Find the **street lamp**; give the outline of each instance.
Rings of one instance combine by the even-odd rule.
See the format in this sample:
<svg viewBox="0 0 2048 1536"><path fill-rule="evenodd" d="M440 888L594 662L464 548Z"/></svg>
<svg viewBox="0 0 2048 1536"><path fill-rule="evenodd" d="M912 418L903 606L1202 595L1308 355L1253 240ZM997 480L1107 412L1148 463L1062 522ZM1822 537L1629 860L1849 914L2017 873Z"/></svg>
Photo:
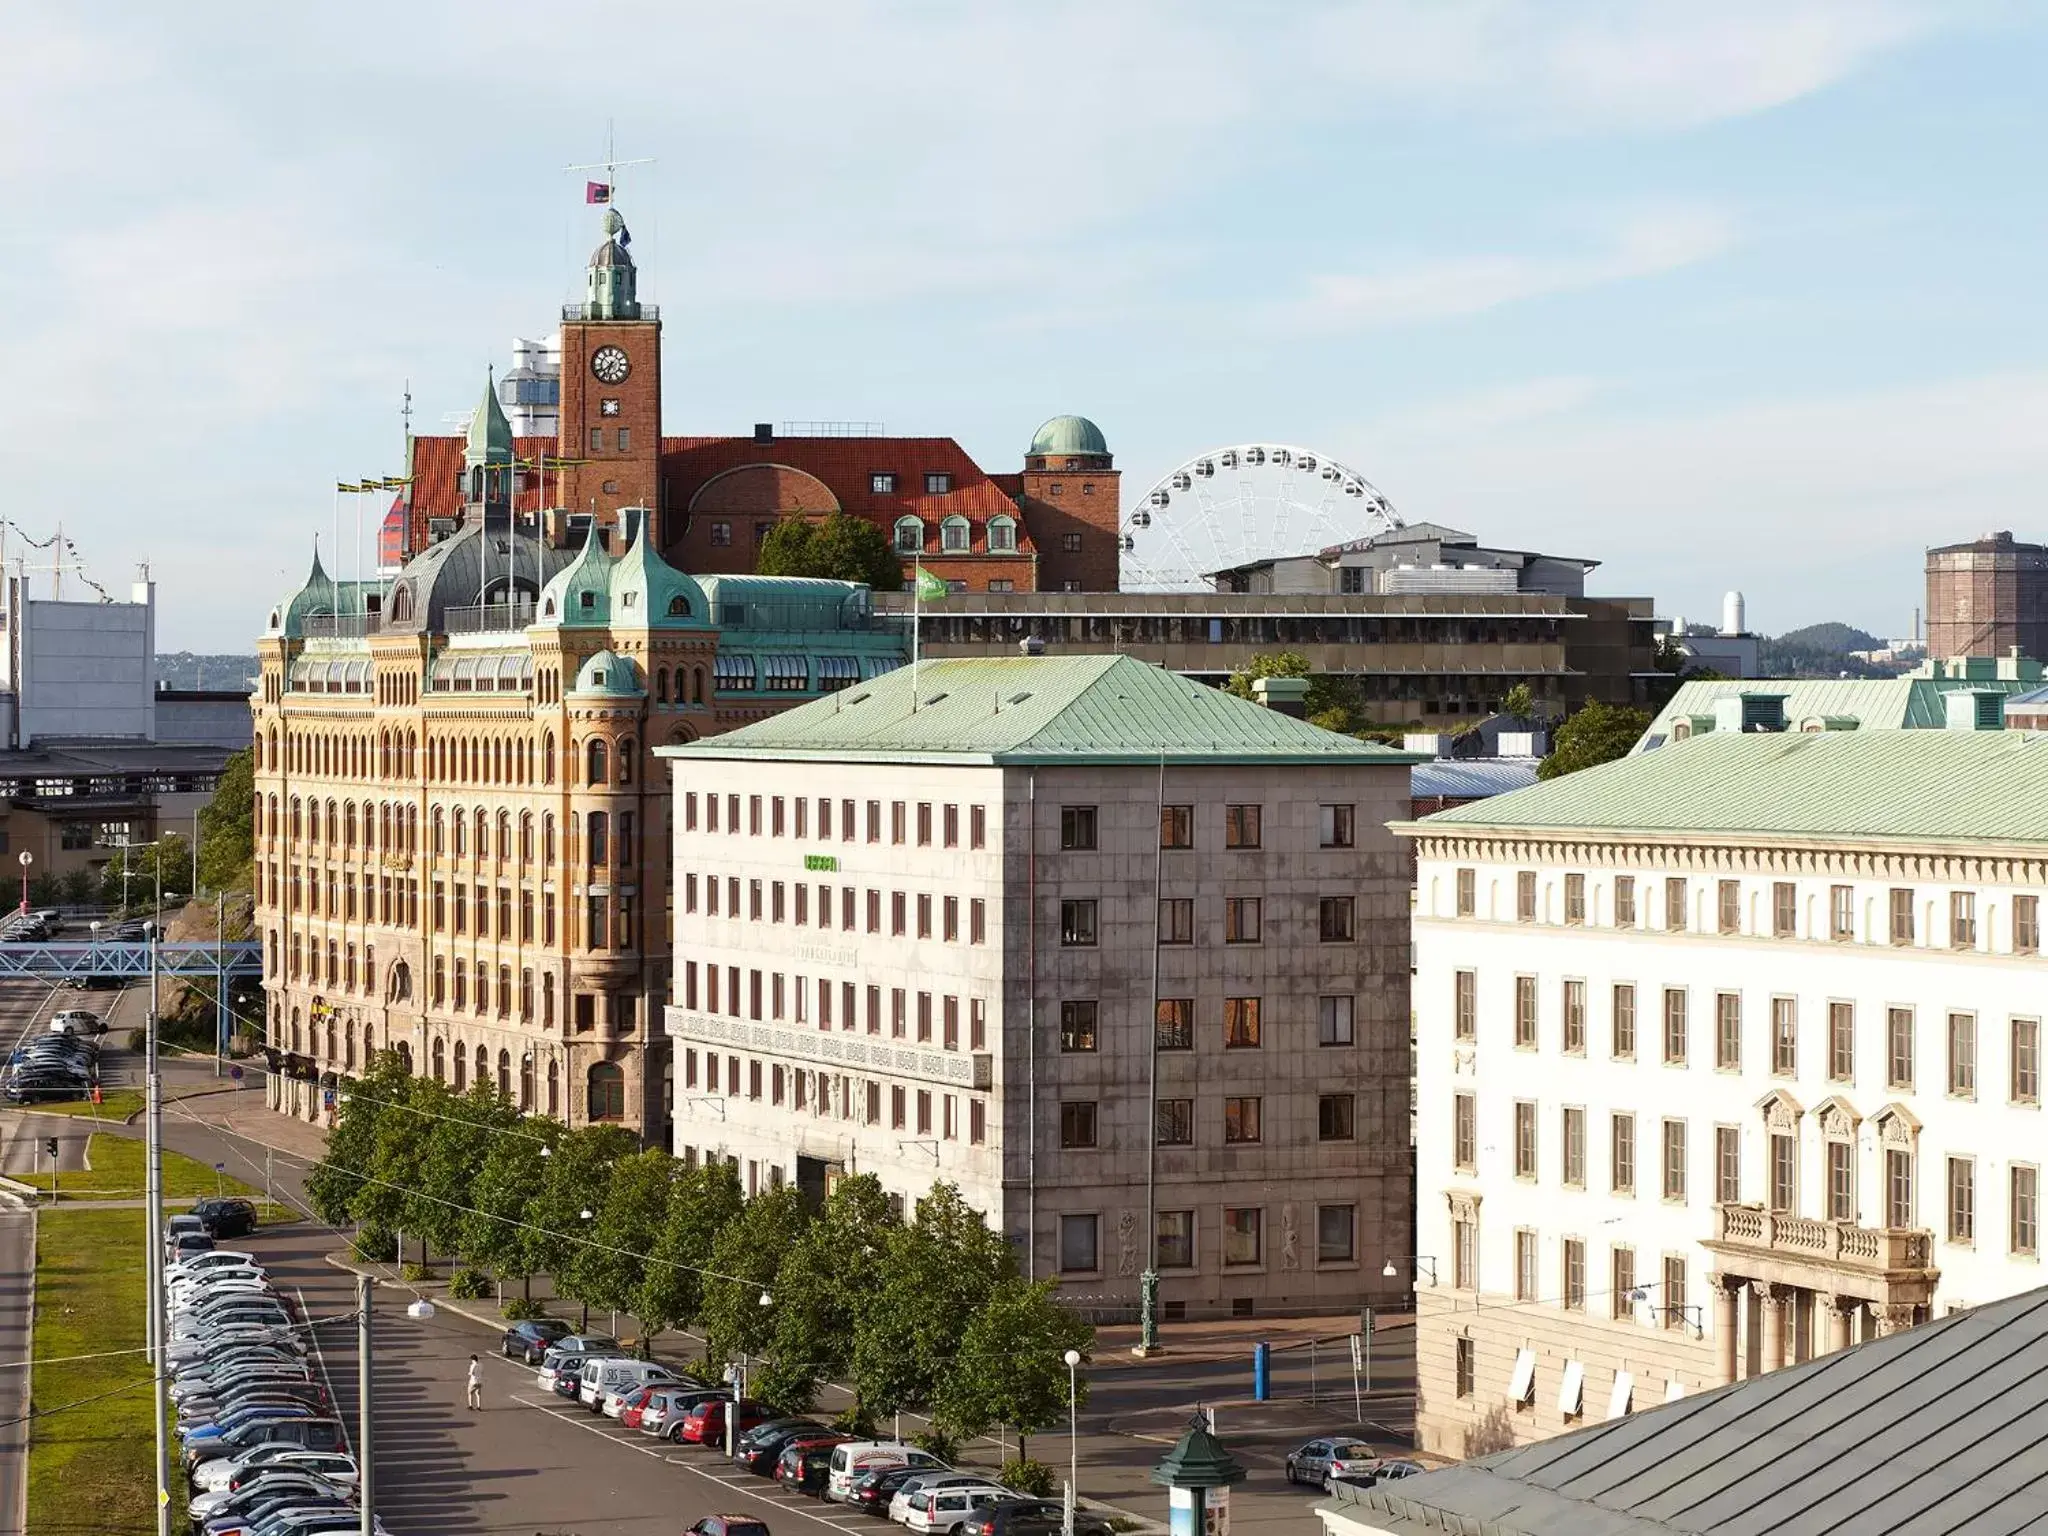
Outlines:
<svg viewBox="0 0 2048 1536"><path fill-rule="evenodd" d="M579 1335L588 1333L588 1303L586 1299L581 1304L581 1321L579 1325ZM580 1219L587 1223L594 1221L594 1213L589 1207L584 1207L579 1212Z"/></svg>
<svg viewBox="0 0 2048 1536"><path fill-rule="evenodd" d="M1069 1370L1070 1386L1069 1398L1070 1416L1070 1474L1065 1505L1063 1531L1065 1536L1073 1536L1078 1490L1077 1368L1083 1358L1078 1351L1070 1348L1062 1356Z"/></svg>
<svg viewBox="0 0 2048 1536"><path fill-rule="evenodd" d="M22 892L20 910L25 915L30 909L29 892L30 868L34 862L33 853L24 849L17 857L22 873Z"/></svg>
<svg viewBox="0 0 2048 1536"><path fill-rule="evenodd" d="M1425 1267L1430 1284L1434 1286L1438 1284L1436 1261L1433 1256L1414 1255L1401 1257L1398 1261L1391 1256L1387 1259L1381 1273L1384 1278L1396 1278L1398 1274L1397 1263L1407 1265L1414 1269Z"/></svg>

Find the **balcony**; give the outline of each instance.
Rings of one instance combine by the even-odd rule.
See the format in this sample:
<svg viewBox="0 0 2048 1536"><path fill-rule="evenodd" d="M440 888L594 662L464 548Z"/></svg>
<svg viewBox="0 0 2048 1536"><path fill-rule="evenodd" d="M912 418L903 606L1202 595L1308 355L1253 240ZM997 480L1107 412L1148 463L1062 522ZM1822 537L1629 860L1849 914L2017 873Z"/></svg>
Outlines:
<svg viewBox="0 0 2048 1536"><path fill-rule="evenodd" d="M1704 1245L1721 1256L1724 1270L1744 1277L1886 1302L1930 1297L1939 1273L1934 1266L1933 1234L1925 1229L1879 1228L1772 1213L1750 1205L1723 1204L1716 1207L1715 1236Z"/></svg>
<svg viewBox="0 0 2048 1536"><path fill-rule="evenodd" d="M799 1062L816 1069L863 1072L879 1076L912 1079L969 1091L988 1091L992 1085L992 1058L989 1054L947 1051L930 1044L916 1044L900 1039L798 1025L751 1022L671 1007L664 1009L667 1035L685 1043L743 1049Z"/></svg>

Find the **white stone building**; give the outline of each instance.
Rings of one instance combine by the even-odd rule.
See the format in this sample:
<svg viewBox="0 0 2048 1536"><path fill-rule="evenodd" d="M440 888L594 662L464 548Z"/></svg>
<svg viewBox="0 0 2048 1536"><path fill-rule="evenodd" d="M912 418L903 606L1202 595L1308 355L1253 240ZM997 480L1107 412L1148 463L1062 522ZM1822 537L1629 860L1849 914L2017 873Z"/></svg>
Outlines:
<svg viewBox="0 0 2048 1536"><path fill-rule="evenodd" d="M2048 892L2048 742L2035 735L1946 731L1714 734L1406 825L1418 852L1415 991L1418 1037L1419 1428L1425 1448L1472 1455L1766 1370L2040 1284L2041 1044L2041 901Z"/></svg>
<svg viewBox="0 0 2048 1536"><path fill-rule="evenodd" d="M840 1172L872 1172L908 1206L944 1178L1020 1245L1031 1273L1061 1275L1077 1302L1116 1312L1137 1306L1150 1183L1163 1318L1306 1309L1348 1310L1406 1285L1381 1278L1385 1255L1410 1253L1406 872L1387 822L1406 813L1409 756L1329 733L1123 656L946 660L903 671L713 740L664 751L673 766L675 950L671 1008L677 1155L732 1159L750 1190L790 1179L816 1196Z"/></svg>

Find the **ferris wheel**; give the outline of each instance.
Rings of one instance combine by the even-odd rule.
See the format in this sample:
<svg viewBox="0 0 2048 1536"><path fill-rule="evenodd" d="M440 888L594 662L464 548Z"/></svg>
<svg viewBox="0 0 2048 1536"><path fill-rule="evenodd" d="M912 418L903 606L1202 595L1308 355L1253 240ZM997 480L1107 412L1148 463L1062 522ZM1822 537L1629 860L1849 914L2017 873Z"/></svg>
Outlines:
<svg viewBox="0 0 2048 1536"><path fill-rule="evenodd" d="M1273 557L1311 554L1335 544L1383 534L1404 526L1385 495L1363 475L1327 454L1291 445L1252 443L1212 449L1189 460L1165 475L1130 505L1122 525L1122 585L1125 590L1185 590L1202 588L1209 573Z"/></svg>

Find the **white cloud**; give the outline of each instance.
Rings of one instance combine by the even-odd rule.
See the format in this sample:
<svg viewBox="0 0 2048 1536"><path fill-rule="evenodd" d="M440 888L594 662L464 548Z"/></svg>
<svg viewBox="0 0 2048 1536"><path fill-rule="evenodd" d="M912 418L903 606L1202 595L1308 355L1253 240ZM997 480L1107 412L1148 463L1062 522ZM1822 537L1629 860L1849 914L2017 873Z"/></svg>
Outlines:
<svg viewBox="0 0 2048 1536"><path fill-rule="evenodd" d="M1468 316L1509 304L1665 273L1715 258L1732 248L1736 239L1734 220L1723 211L1702 207L1672 207L1625 219L1599 246L1575 255L1550 257L1504 253L1482 256L1455 256L1346 274L1325 274L1309 278L1307 295L1290 309L1293 322L1304 327L1370 327Z"/></svg>

